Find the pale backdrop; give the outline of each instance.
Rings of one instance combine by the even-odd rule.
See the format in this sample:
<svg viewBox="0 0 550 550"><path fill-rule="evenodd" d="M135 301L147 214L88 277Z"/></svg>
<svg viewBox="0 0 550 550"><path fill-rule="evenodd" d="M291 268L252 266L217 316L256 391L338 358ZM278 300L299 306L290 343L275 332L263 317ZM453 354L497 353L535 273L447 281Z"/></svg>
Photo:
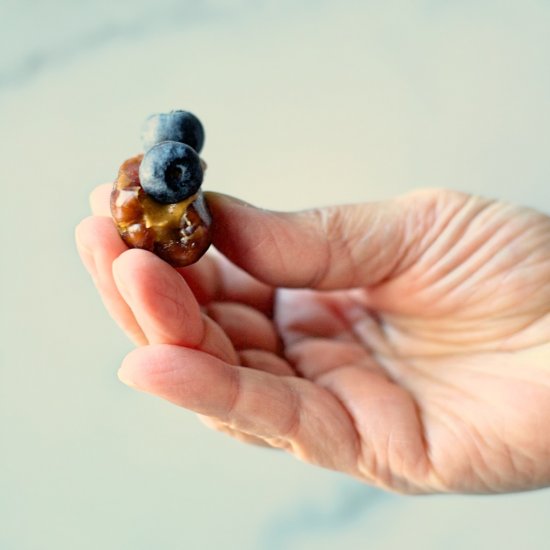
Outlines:
<svg viewBox="0 0 550 550"><path fill-rule="evenodd" d="M352 1L230 0L80 1L0 0L0 184L2 191L0 430L0 549L5 550L290 549L294 550L377 549L547 548L550 491L499 497L402 497L381 493L332 473L301 464L281 453L246 447L202 427L190 413L120 385L114 373L130 345L108 317L77 258L72 235L76 222L88 213L87 194L97 184L113 178L121 161L139 151L139 125L148 114L173 108L191 109L202 118L208 135L204 153L209 165L205 188L231 193L268 208L293 209L332 203L380 199L421 186L444 186L499 197L550 211L550 3L546 1Z"/></svg>

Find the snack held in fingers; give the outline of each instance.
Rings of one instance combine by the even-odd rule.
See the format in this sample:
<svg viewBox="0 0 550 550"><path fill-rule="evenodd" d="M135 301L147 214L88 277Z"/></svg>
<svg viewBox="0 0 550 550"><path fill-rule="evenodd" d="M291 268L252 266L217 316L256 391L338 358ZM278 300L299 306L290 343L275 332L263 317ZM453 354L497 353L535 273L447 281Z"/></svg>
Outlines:
<svg viewBox="0 0 550 550"><path fill-rule="evenodd" d="M126 160L121 166L111 194L111 212L120 235L128 246L151 251L175 267L182 267L196 262L206 251L210 244L209 228L211 217L201 189L206 163L197 155L204 143L204 131L200 122L194 115L185 111L174 111L166 114L153 115L146 120L142 135L146 153Z"/></svg>

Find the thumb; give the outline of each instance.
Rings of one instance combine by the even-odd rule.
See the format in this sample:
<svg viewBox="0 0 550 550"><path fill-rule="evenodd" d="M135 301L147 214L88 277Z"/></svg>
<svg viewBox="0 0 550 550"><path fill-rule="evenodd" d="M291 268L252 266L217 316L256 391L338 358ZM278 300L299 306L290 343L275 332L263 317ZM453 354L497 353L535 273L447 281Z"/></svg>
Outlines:
<svg viewBox="0 0 550 550"><path fill-rule="evenodd" d="M212 232L214 245L234 263L262 281L275 286L338 289L374 285L391 276L398 268L410 246L412 237L406 229L408 225L407 202L399 199L381 202L323 208L293 213L276 212L259 209L234 198L216 193L207 193L207 198L213 217Z"/></svg>

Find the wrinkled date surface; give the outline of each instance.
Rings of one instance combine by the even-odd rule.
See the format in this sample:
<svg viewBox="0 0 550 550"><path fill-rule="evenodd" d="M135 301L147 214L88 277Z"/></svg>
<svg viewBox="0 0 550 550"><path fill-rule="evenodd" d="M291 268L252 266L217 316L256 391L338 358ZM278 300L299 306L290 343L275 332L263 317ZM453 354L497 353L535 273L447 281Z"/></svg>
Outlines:
<svg viewBox="0 0 550 550"><path fill-rule="evenodd" d="M160 204L144 192L139 181L139 169L143 155L139 155L124 162L120 169L111 194L111 212L120 235L127 245L134 248L141 248L151 251L175 267L182 267L196 262L206 251L210 245L209 228L211 218L201 190L185 200L172 204Z"/></svg>

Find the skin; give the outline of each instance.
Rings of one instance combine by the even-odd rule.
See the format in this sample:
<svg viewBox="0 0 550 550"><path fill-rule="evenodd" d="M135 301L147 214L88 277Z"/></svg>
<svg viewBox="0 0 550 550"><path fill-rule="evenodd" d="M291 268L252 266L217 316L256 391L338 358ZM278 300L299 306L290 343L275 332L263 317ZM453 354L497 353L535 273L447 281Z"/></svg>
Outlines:
<svg viewBox="0 0 550 550"><path fill-rule="evenodd" d="M419 191L384 202L327 208L295 213L271 213L219 194L207 194L213 217L213 251L191 267L176 270L145 250L126 250L107 212L110 186L100 186L91 197L95 216L85 219L76 230L78 249L111 315L138 346L124 360L118 376L124 383L196 412L209 426L248 442L280 448L309 463L340 471L377 486L404 493L490 493L526 490L550 485L550 243L550 217L536 211L445 190Z"/></svg>

